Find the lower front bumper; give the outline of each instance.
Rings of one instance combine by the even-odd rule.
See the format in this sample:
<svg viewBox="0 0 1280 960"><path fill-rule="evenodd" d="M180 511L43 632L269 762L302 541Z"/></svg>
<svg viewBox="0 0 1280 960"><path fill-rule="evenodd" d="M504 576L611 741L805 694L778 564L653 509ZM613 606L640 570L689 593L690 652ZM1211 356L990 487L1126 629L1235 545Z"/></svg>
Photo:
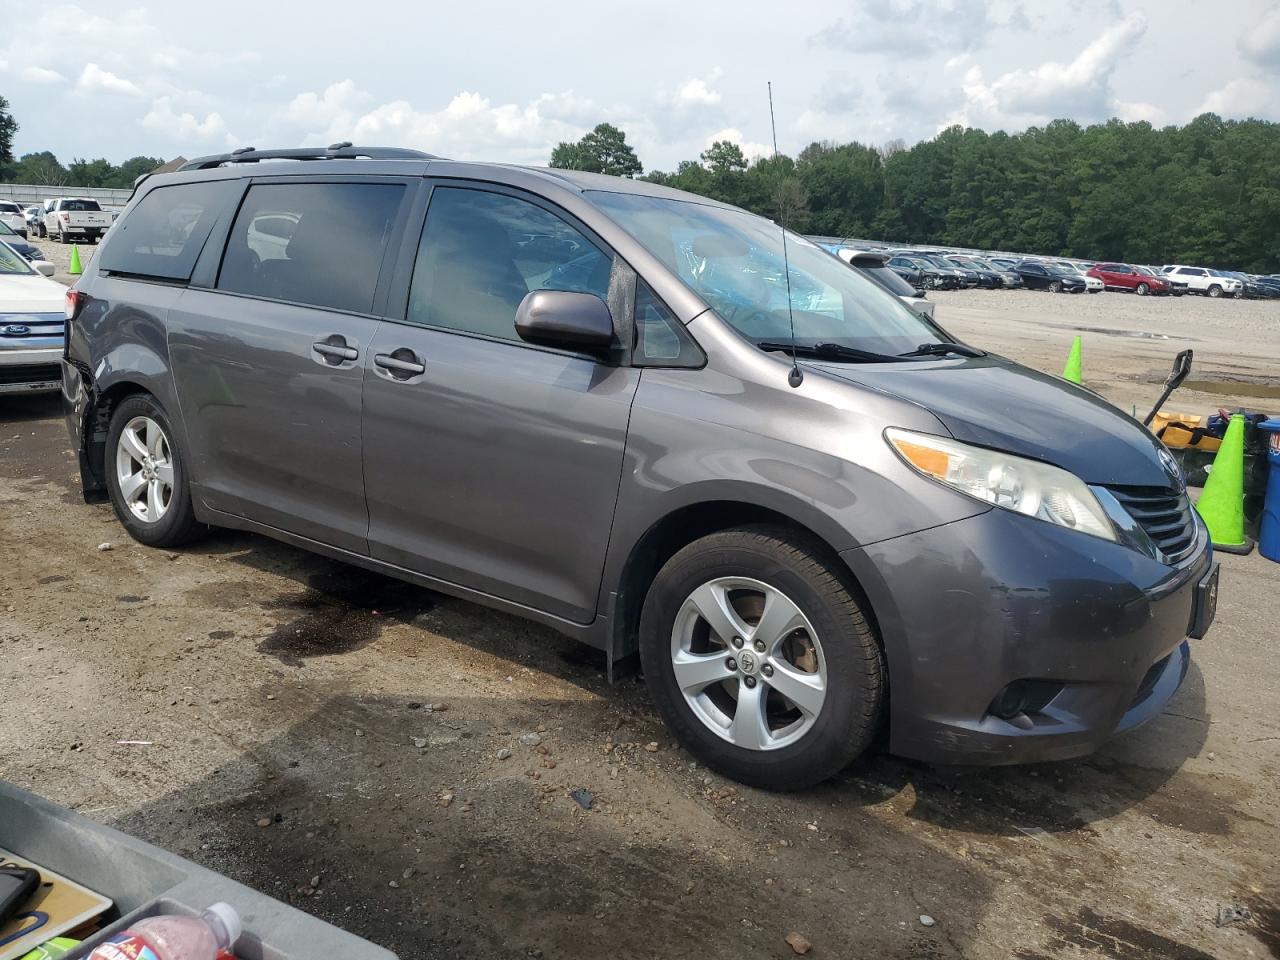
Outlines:
<svg viewBox="0 0 1280 960"><path fill-rule="evenodd" d="M1204 532L1199 550L1177 567L1168 567L1126 547L1000 510L842 553L866 593L885 645L890 682L890 748L894 753L934 763L1003 764L1064 759L1089 754L1116 733L1136 727L1157 715L1177 690L1189 665L1189 634L1197 583L1213 565ZM997 708L998 698L1015 683L1043 692L1042 700L1013 716Z"/></svg>
<svg viewBox="0 0 1280 960"><path fill-rule="evenodd" d="M63 350L61 346L53 348L0 349L0 394L28 393L56 390L61 386L61 361Z"/></svg>

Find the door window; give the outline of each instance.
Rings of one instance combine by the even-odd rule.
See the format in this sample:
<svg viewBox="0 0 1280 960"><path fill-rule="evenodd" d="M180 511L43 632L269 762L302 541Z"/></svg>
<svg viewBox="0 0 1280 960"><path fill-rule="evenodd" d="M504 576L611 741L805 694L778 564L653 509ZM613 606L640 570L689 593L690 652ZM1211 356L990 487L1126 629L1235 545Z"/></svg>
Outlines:
<svg viewBox="0 0 1280 960"><path fill-rule="evenodd" d="M217 283L218 290L360 313L370 313L383 257L404 193L403 184L366 183L257 183L249 189L228 238Z"/></svg>
<svg viewBox="0 0 1280 960"><path fill-rule="evenodd" d="M682 367L701 367L705 358L682 324L643 281L638 281L635 297L635 340L632 363L637 366Z"/></svg>
<svg viewBox="0 0 1280 960"><path fill-rule="evenodd" d="M613 259L565 221L540 206L510 195L462 188L440 187L433 191L413 274L407 320L411 322L518 341L513 322L520 302L532 290L555 290L590 293L606 299Z"/></svg>

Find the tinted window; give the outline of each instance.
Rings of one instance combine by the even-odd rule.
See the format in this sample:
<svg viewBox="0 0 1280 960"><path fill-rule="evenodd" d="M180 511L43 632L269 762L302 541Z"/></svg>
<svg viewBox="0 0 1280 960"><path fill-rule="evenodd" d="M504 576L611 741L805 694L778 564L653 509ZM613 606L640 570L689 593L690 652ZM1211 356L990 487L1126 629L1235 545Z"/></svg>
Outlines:
<svg viewBox="0 0 1280 960"><path fill-rule="evenodd" d="M254 185L249 190L234 223L224 252L217 289L321 307L366 313L371 311L383 254L404 194L403 185L375 183L275 183Z"/></svg>
<svg viewBox="0 0 1280 960"><path fill-rule="evenodd" d="M59 208L62 211L101 211L99 203L95 200L85 199L64 200Z"/></svg>
<svg viewBox="0 0 1280 960"><path fill-rule="evenodd" d="M1023 267L1024 272L1041 275L1045 274L1045 270L1042 266L1035 264L1028 264Z"/></svg>
<svg viewBox="0 0 1280 960"><path fill-rule="evenodd" d="M635 299L635 338L633 361L637 366L697 367L702 365L703 355L680 322L644 282L638 282Z"/></svg>
<svg viewBox="0 0 1280 960"><path fill-rule="evenodd" d="M186 184L155 188L145 195L128 215L117 224L100 255L100 268L107 271L188 281L196 260L231 189L231 183L224 181Z"/></svg>
<svg viewBox="0 0 1280 960"><path fill-rule="evenodd" d="M891 269L886 266L870 265L859 265L857 269L862 270L864 274L882 286L895 295L912 297L916 296L916 290Z"/></svg>
<svg viewBox="0 0 1280 960"><path fill-rule="evenodd" d="M14 203L0 202L0 213L19 213L20 211L19 207Z"/></svg>
<svg viewBox="0 0 1280 960"><path fill-rule="evenodd" d="M607 299L612 260L572 226L540 206L512 196L458 188L436 188L431 199L412 280L408 319L417 323L518 340L514 327L515 312L525 296L533 290L559 290L591 293Z"/></svg>

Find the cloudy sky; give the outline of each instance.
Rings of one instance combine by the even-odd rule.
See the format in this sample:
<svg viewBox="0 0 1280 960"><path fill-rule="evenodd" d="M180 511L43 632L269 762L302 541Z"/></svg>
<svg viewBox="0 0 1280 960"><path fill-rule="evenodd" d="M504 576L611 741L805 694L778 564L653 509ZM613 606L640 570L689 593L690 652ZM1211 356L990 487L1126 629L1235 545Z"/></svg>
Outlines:
<svg viewBox="0 0 1280 960"><path fill-rule="evenodd" d="M750 155L763 152L770 136L765 81L773 81L780 149L793 153L814 139L915 142L951 123L1016 130L1060 116L1088 122L1113 116L1162 124L1184 122L1202 111L1280 120L1280 0L820 0L616 3L580 0L448 3L382 0L361 6L332 0L127 4L0 0L0 89L20 123L17 153L51 149L66 163L73 157L192 156L244 145L310 145L349 139L358 143L412 146L455 158L545 163L554 144L605 120L623 127L647 169L670 169L717 138L739 141Z"/></svg>

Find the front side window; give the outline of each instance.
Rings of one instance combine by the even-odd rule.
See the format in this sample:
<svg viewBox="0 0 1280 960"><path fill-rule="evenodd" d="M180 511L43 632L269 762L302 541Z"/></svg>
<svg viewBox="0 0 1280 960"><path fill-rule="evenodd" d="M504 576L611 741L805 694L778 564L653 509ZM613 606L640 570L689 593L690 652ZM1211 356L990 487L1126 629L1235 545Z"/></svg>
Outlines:
<svg viewBox="0 0 1280 960"><path fill-rule="evenodd" d="M510 195L464 188L437 187L432 195L414 269L407 318L409 322L518 341L514 323L517 308L528 293L541 289L589 293L607 299L612 259L566 221L541 206Z"/></svg>
<svg viewBox="0 0 1280 960"><path fill-rule="evenodd" d="M110 239L100 255L100 269L110 272L181 281L189 280L195 263L232 188L231 181L209 181L158 187L148 192L109 234Z"/></svg>
<svg viewBox="0 0 1280 960"><path fill-rule="evenodd" d="M230 233L216 285L219 290L339 310L370 313L384 253L404 195L403 184L362 182L358 183L257 183L249 189Z"/></svg>
<svg viewBox="0 0 1280 960"><path fill-rule="evenodd" d="M22 257L5 244L0 243L0 275L29 275L34 273Z"/></svg>
<svg viewBox="0 0 1280 960"><path fill-rule="evenodd" d="M700 367L705 359L702 353L679 321L644 282L637 283L635 298L635 342L633 352L633 363L637 366Z"/></svg>

